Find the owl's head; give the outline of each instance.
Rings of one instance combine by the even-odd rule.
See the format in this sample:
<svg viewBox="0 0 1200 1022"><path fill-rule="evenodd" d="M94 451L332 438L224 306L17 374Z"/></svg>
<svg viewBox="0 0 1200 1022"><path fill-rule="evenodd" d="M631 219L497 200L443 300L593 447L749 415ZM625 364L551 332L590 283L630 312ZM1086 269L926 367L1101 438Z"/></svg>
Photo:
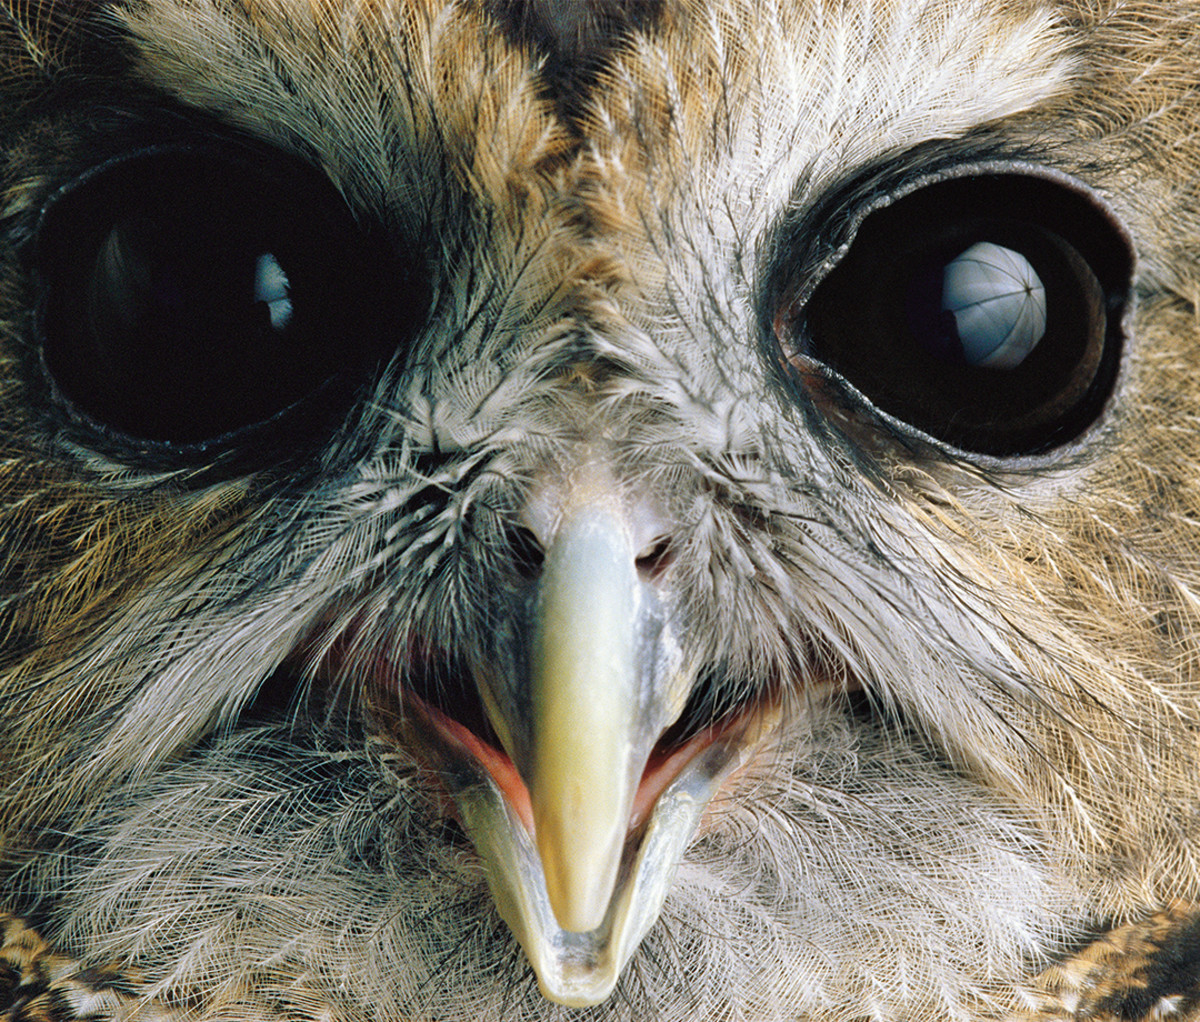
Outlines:
<svg viewBox="0 0 1200 1022"><path fill-rule="evenodd" d="M0 872L5 900L83 964L136 969L138 995L203 1018L559 1018L556 1000L592 1018L981 1018L1014 1007L1020 987L1086 932L1200 893L1196 856L1200 633L1200 16L1189 0L553 3L425 0L12 0L0 5L0 259L0 758Z"/></svg>

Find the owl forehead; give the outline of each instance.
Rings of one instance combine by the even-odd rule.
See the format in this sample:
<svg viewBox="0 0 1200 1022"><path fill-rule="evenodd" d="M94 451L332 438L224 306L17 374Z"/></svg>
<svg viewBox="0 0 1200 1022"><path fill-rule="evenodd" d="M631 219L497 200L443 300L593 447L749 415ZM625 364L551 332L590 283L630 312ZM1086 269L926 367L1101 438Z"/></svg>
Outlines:
<svg viewBox="0 0 1200 1022"><path fill-rule="evenodd" d="M669 206L696 192L767 212L788 201L801 174L816 184L923 140L952 136L1043 102L1068 86L1072 40L1054 10L1037 4L970 0L910 0L643 2L628 4L607 0L447 3L443 0L171 0L126 6L123 15L142 57L142 71L156 86L274 142L302 147L359 200L390 207L424 203L445 182L428 173L432 163L443 163L466 194L499 205L528 202L528 188L512 189L515 180L571 189L582 179L558 173L564 161L588 157L587 197L600 179L640 205Z"/></svg>
<svg viewBox="0 0 1200 1022"><path fill-rule="evenodd" d="M743 233L790 204L815 200L828 185L919 142L955 136L1047 101L1067 87L1072 63L1064 51L1069 43L1051 10L1017 4L907 0L864 3L722 4L686 6L657 34L636 34L614 59L599 88L585 134L615 164L630 168L631 188L647 191L656 207L677 204L681 182L688 182L710 211L724 206Z"/></svg>

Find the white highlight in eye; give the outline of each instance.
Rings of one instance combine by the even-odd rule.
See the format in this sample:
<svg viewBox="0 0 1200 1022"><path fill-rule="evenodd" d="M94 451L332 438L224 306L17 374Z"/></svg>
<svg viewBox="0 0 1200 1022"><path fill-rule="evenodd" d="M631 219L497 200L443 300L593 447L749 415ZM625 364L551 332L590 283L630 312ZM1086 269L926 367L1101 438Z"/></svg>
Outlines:
<svg viewBox="0 0 1200 1022"><path fill-rule="evenodd" d="M946 265L943 276L942 309L953 314L964 357L968 364L987 368L1012 369L1022 363L1046 332L1046 298L1044 285L1029 261L1017 251L989 242L980 242L971 246Z"/></svg>
<svg viewBox="0 0 1200 1022"><path fill-rule="evenodd" d="M286 273L274 255L270 253L264 253L258 257L255 267L254 292L254 301L266 303L268 309L271 325L277 331L283 331L289 324L293 316L293 305L290 295L290 283Z"/></svg>

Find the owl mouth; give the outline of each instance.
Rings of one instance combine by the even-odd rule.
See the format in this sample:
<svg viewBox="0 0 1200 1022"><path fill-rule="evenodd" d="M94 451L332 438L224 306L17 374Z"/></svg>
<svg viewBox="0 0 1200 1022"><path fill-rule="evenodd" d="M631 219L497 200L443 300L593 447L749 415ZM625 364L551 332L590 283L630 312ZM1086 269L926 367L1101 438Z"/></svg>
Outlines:
<svg viewBox="0 0 1200 1022"><path fill-rule="evenodd" d="M769 748L780 718L779 699L764 697L699 730L670 727L655 744L641 771L625 826L617 873L599 924L583 932L563 926L552 905L528 786L489 723L479 701L455 700L452 708L445 704L445 687L418 695L417 674L410 672L397 692L402 708L397 725L407 746L429 768L450 799L445 809L462 824L482 861L497 909L522 947L547 998L575 1008L599 1004L611 994L624 967L658 917L686 849L701 828L711 800L751 762Z"/></svg>

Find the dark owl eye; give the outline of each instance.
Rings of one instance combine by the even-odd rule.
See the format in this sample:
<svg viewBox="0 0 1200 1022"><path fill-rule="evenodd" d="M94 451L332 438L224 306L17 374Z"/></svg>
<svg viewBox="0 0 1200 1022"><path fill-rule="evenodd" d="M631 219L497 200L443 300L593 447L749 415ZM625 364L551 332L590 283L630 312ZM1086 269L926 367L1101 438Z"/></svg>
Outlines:
<svg viewBox="0 0 1200 1022"><path fill-rule="evenodd" d="M36 265L41 292L39 323L45 367L66 402L114 431L146 440L192 445L269 419L338 381L358 377L393 351L405 325L421 303L407 277L357 226L335 190L316 174L290 165L281 170L227 154L178 150L149 151L105 166L81 178L48 205L39 228Z"/></svg>
<svg viewBox="0 0 1200 1022"><path fill-rule="evenodd" d="M803 302L784 340L791 356L816 360L836 371L882 411L962 450L1002 456L1037 452L1073 439L1097 417L1113 385L1119 360L1122 309L1130 284L1132 260L1125 234L1098 205L1065 184L1043 178L992 174L938 181L904 195L863 218L839 261Z"/></svg>

